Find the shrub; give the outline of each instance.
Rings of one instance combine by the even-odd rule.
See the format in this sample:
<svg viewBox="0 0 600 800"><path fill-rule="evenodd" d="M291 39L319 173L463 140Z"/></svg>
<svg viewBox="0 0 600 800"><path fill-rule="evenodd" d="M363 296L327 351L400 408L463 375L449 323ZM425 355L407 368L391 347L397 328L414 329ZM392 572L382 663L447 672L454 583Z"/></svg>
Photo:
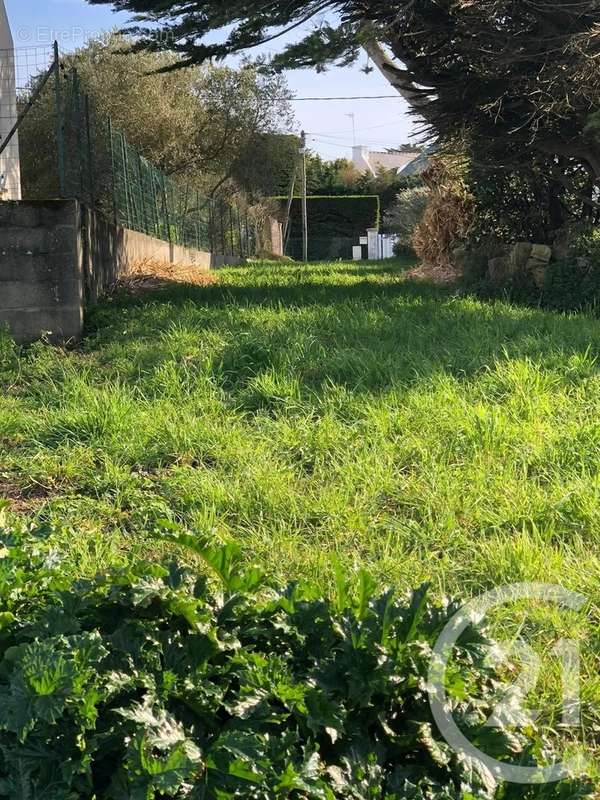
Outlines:
<svg viewBox="0 0 600 800"><path fill-rule="evenodd" d="M425 685L432 643L456 606L438 608L429 603L424 588L404 602L388 592L376 596L369 578L360 575L355 592L340 576L335 600L325 601L309 586L268 587L258 569L239 570L235 547L212 548L180 533L174 540L197 551L220 580L212 591L206 579L173 563L167 566L145 564L73 585L57 576L56 560L44 531L5 532L2 536L0 642L0 796L11 798L142 800L173 798L268 800L272 798L386 800L463 800L473 798L585 797L589 788L574 780L557 787L499 787L493 776L451 750L434 731ZM463 675L455 674L448 688L455 716L474 741L492 748L497 756L528 761L546 745L503 730L484 727L497 686L483 659L488 642L478 630L470 629L455 655Z"/></svg>
<svg viewBox="0 0 600 800"><path fill-rule="evenodd" d="M0 326L0 374L10 372L16 367L18 359L18 350L14 340L10 337L9 333Z"/></svg>
<svg viewBox="0 0 600 800"><path fill-rule="evenodd" d="M430 189L425 186L417 186L405 189L398 194L394 205L384 217L384 230L389 233L394 233L398 235L397 251L398 255L412 252L412 238L416 228L423 216L430 196Z"/></svg>
<svg viewBox="0 0 600 800"><path fill-rule="evenodd" d="M590 263L585 260L569 259L568 260L551 263L547 273L540 302L546 307L558 311L578 311L596 308L600 302L600 261Z"/></svg>

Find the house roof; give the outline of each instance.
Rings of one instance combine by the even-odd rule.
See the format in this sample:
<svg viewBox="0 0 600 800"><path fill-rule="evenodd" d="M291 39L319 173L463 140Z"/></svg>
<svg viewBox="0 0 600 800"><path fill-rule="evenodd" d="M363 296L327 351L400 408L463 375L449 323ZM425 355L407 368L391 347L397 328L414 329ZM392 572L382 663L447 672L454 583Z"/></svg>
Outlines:
<svg viewBox="0 0 600 800"><path fill-rule="evenodd" d="M362 172L369 172L375 176L380 169L401 171L419 157L420 151L389 152L379 151L371 151L367 147L359 146L353 149L353 164Z"/></svg>

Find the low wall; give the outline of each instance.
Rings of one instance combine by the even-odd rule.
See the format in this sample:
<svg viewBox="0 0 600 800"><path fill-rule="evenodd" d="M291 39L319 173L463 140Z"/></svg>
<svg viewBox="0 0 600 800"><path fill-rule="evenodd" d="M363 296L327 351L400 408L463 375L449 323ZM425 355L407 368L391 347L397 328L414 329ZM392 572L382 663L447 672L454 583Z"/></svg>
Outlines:
<svg viewBox="0 0 600 800"><path fill-rule="evenodd" d="M154 261L177 264L188 267L196 267L200 270L209 270L213 266L220 265L220 257L204 251L194 250L153 238L144 234L114 225L78 203L74 212L78 215L78 226L81 232L80 248L85 280L86 300L88 305L93 305L119 277L126 274L133 265L146 261ZM234 259L235 263L240 263L240 259Z"/></svg>
<svg viewBox="0 0 600 800"><path fill-rule="evenodd" d="M206 270L221 263L219 257L213 258L210 253L179 247L114 225L74 201L54 201L44 202L22 201L18 202L0 202L0 326L7 327L17 342L28 343L46 336L52 341L61 342L78 339L82 335L85 307L94 304L119 276L125 274L133 262L150 259L193 266Z"/></svg>
<svg viewBox="0 0 600 800"><path fill-rule="evenodd" d="M143 261L147 259L179 264L189 267L195 266L208 270L212 264L212 257L210 253L191 249L171 244L137 232L125 229L123 240L123 257L127 263Z"/></svg>

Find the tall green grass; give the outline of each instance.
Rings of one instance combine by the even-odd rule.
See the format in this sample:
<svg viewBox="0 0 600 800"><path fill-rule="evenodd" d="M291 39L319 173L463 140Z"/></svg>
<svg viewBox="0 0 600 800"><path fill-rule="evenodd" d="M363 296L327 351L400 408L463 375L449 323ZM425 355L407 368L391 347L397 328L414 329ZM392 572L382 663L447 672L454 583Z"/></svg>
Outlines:
<svg viewBox="0 0 600 800"><path fill-rule="evenodd" d="M597 613L600 573L600 321L586 316L566 316L453 296L450 290L404 280L402 263L377 265L257 266L220 272L217 285L206 287L175 286L139 297L117 296L93 312L85 344L69 353L40 344L19 355L5 342L0 348L0 486L17 510L59 526L73 569L81 575L157 548L147 532L165 518L223 539L234 537L249 555L281 577L311 576L326 585L332 580L332 554L348 569L365 565L380 582L409 587L430 580L439 594L472 595L505 583L544 580L585 593L590 599L589 618L568 622L545 611L535 635L544 646L568 631L584 639L585 738L593 742L600 732L599 639L589 621ZM510 633L522 623L518 610L507 610L501 622ZM550 676L542 693L557 695L557 681Z"/></svg>

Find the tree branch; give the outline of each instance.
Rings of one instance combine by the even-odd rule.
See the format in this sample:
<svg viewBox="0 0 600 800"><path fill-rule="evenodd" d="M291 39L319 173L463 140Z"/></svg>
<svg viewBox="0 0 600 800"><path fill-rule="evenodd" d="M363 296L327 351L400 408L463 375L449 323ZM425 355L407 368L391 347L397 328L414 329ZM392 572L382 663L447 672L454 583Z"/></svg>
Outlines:
<svg viewBox="0 0 600 800"><path fill-rule="evenodd" d="M365 50L375 65L381 73L409 104L413 109L427 119L429 108L429 103L422 90L417 87L411 74L406 70L400 68L386 52L381 44L375 40L371 39L362 43Z"/></svg>

